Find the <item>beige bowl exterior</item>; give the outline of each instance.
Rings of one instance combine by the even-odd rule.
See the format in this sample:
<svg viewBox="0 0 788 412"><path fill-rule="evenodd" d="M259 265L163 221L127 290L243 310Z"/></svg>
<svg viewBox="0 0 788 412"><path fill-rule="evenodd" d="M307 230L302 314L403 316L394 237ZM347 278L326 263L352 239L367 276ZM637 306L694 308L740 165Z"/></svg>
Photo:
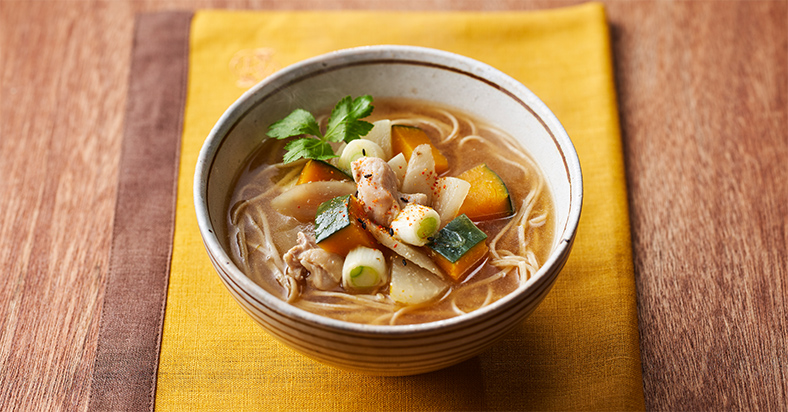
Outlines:
<svg viewBox="0 0 788 412"><path fill-rule="evenodd" d="M523 85L492 67L465 57L437 50L407 46L370 46L334 52L298 63L272 75L248 91L224 113L204 143L197 163L194 192L198 223L206 249L222 281L243 309L276 339L308 357L337 367L375 375L410 375L434 371L459 363L484 351L525 319L546 296L569 255L579 220L582 202L582 179L579 161L573 145L560 123L545 105ZM297 106L313 112L328 107L344 96L370 94L374 97L404 97L438 102L471 113L516 137L539 164L547 180L556 208L556 234L551 255L541 269L522 287L491 305L463 316L426 324L386 326L356 324L322 317L287 304L244 275L229 257L227 234L224 225L231 183L247 158L260 143L269 124L285 116Z"/></svg>

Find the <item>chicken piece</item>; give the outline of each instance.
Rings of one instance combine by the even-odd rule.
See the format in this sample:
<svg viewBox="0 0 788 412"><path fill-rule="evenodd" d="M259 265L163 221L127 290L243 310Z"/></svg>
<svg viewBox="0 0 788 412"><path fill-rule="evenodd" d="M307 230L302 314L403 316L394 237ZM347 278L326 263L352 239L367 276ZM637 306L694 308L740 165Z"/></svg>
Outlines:
<svg viewBox="0 0 788 412"><path fill-rule="evenodd" d="M382 159L375 157L362 157L351 163L352 174L357 185L357 196L364 206L367 216L373 221L384 226L388 226L401 210L399 195L397 188L397 177L389 165Z"/></svg>
<svg viewBox="0 0 788 412"><path fill-rule="evenodd" d="M332 290L338 286L342 276L343 258L340 256L326 251L318 247L314 238L299 231L297 238L297 244L285 253L283 258L287 265L287 275L292 277L299 281L304 279L315 288L321 290Z"/></svg>

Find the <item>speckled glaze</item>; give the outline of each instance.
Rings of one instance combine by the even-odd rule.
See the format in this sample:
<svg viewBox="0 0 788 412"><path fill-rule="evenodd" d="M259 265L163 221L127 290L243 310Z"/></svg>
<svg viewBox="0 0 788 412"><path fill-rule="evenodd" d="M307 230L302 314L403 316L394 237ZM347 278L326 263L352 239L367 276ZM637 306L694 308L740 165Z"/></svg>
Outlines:
<svg viewBox="0 0 788 412"><path fill-rule="evenodd" d="M205 247L223 283L245 311L276 339L308 357L337 367L375 375L412 375L441 369L473 357L492 345L529 315L546 296L567 259L574 239L582 205L582 179L579 161L573 145L560 123L540 99L519 82L486 64L448 52L409 46L370 46L338 51L304 61L277 72L248 91L228 109L213 128L200 152L195 175L194 198L198 222ZM277 298L243 274L229 256L224 223L230 184L247 157L259 144L269 124L298 107L313 111L332 106L341 96L370 94L376 97L406 97L432 101L453 106L473 114L515 136L540 165L553 195L556 209L555 239L551 255L542 268L521 288L483 309L451 319L423 324L387 326L354 324L319 316L294 307Z"/></svg>

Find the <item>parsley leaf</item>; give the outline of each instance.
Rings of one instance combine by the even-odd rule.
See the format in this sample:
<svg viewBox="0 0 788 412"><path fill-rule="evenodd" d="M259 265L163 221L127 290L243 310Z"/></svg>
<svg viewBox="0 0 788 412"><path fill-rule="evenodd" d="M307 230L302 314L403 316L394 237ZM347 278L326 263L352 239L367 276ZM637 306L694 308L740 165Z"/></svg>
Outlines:
<svg viewBox="0 0 788 412"><path fill-rule="evenodd" d="M373 125L365 121L359 119L370 115L373 109L371 96L365 95L352 100L349 95L339 101L332 112L328 125L326 136L326 140L331 141L338 142L342 141L349 142L367 134L372 129Z"/></svg>
<svg viewBox="0 0 788 412"><path fill-rule="evenodd" d="M284 163L289 163L302 158L307 158L321 160L326 160L335 157L337 157L328 142L313 138L302 138L288 142L284 149L288 150L283 159Z"/></svg>
<svg viewBox="0 0 788 412"><path fill-rule="evenodd" d="M286 117L274 123L269 127L268 136L280 139L286 138L303 134L307 134L317 136L321 136L319 127L313 115L307 111L302 109L296 109Z"/></svg>
<svg viewBox="0 0 788 412"><path fill-rule="evenodd" d="M354 100L349 95L340 100L334 108L328 121L327 131L325 135L321 133L320 128L313 115L304 109L296 109L284 118L270 125L267 134L271 138L282 139L309 134L314 137L302 137L288 142L285 148L287 152L282 160L287 163L303 158L326 160L337 156L328 142L349 142L367 134L372 128L373 124L359 119L370 115L374 109L371 96L363 95Z"/></svg>

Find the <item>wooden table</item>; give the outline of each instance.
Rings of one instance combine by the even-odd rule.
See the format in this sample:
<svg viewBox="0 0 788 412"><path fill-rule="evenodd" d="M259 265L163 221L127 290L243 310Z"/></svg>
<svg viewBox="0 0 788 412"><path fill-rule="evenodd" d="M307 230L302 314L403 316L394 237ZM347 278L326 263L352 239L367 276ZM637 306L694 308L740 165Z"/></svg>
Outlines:
<svg viewBox="0 0 788 412"><path fill-rule="evenodd" d="M611 23L630 200L646 405L651 410L787 409L788 405L788 130L788 0L742 1L610 1L605 2ZM403 9L529 9L568 6L576 1L404 1L306 0L290 1L46 1L0 0L0 309L0 410L84 410L87 404L110 247L134 17L137 12L216 7L276 9L398 8Z"/></svg>

